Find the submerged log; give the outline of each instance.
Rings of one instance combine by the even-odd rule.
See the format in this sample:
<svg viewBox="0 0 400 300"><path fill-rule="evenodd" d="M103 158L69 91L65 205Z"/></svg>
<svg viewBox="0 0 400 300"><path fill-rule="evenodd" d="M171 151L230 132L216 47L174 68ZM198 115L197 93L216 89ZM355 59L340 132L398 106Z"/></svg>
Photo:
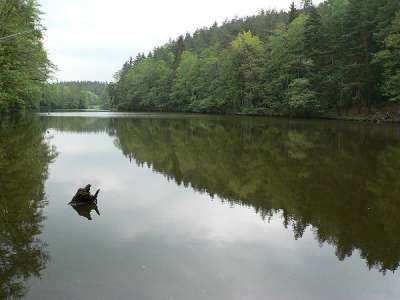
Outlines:
<svg viewBox="0 0 400 300"><path fill-rule="evenodd" d="M99 188L93 196L90 192L91 185L89 184L84 188L82 188L78 189L78 190L70 203L71 204L80 204L97 203L97 197L99 193L100 189Z"/></svg>

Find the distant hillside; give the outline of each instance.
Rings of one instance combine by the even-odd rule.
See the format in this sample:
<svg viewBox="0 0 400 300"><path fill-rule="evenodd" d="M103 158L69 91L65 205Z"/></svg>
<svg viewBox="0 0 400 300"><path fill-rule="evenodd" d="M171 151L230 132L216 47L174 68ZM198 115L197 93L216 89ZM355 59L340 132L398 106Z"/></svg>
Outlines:
<svg viewBox="0 0 400 300"><path fill-rule="evenodd" d="M303 0L299 8L293 3L287 12L261 11L258 15L228 21L181 36L162 47L158 47L148 54L141 53L134 58L129 59L115 75L116 82L109 85L113 108L120 110L149 111L182 111L228 113L254 113L307 116L326 114L342 114L348 111L369 111L395 103L400 103L400 2L396 0L326 0L317 6L310 0Z"/></svg>
<svg viewBox="0 0 400 300"><path fill-rule="evenodd" d="M107 87L107 83L103 82L79 81L71 81L69 82L62 82L49 84L45 87L40 104L41 108L58 109L75 109L98 108L109 108L109 97Z"/></svg>

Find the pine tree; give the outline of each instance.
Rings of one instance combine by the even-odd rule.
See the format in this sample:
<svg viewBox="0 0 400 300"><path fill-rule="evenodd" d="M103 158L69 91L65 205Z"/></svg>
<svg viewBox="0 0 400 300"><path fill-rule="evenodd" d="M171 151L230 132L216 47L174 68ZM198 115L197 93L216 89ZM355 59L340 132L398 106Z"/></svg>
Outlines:
<svg viewBox="0 0 400 300"><path fill-rule="evenodd" d="M174 49L174 54L175 58L174 63L175 67L179 67L178 66L181 60L182 53L183 53L185 49L184 40L183 36L179 36L178 40L175 42Z"/></svg>
<svg viewBox="0 0 400 300"><path fill-rule="evenodd" d="M322 26L321 17L316 8L313 5L309 7L306 12L307 17L305 22L304 29L304 55L308 60L308 69L306 74L306 78L308 79L311 84L311 89L316 95L320 95L323 89L323 84L321 84L325 79L324 72L325 64L326 48L326 44L324 40L324 36Z"/></svg>
<svg viewBox="0 0 400 300"><path fill-rule="evenodd" d="M302 6L304 11L306 11L313 7L314 7L313 2L312 0L302 0Z"/></svg>
<svg viewBox="0 0 400 300"><path fill-rule="evenodd" d="M298 17L299 13L297 10L294 2L292 2L290 6L290 8L288 16L288 24L289 24L295 19Z"/></svg>
<svg viewBox="0 0 400 300"><path fill-rule="evenodd" d="M396 102L400 102L400 12L398 12L396 17L391 27L388 35L384 42L385 48L381 51L375 56L375 62L381 63L384 69L383 74L383 79L382 92L388 97L390 101Z"/></svg>
<svg viewBox="0 0 400 300"><path fill-rule="evenodd" d="M375 33L375 37L378 43L383 46L385 38L389 35L392 28L391 25L396 15L396 13L400 11L400 1L396 0L380 0L381 3L378 8L376 20L377 24L377 30Z"/></svg>
<svg viewBox="0 0 400 300"><path fill-rule="evenodd" d="M349 0L349 4L346 16L345 29L345 42L347 47L344 55L345 65L344 80L345 82L344 89L347 96L349 105L356 105L360 110L363 106L370 107L373 101L379 101L381 98L378 93L379 71L375 65L371 63L374 54L379 48L374 37L374 33L376 29L376 16L381 0L367 0L363 1L357 0Z"/></svg>
<svg viewBox="0 0 400 300"><path fill-rule="evenodd" d="M311 6L307 11L307 18L305 23L304 36L304 48L306 56L312 59L315 64L321 64L321 58L324 46L321 17L315 7Z"/></svg>

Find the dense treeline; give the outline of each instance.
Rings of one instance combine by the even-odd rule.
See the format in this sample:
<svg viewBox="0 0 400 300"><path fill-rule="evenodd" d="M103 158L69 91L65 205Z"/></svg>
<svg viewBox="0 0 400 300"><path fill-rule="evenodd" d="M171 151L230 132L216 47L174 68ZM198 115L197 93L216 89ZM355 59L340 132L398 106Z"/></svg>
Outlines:
<svg viewBox="0 0 400 300"><path fill-rule="evenodd" d="M400 2L396 0L328 0L315 7L311 0L303 0L299 9L293 3L289 12L263 11L255 16L224 22L220 27L216 24L209 28L200 29L192 35L188 34L152 51L148 55L140 54L126 62L116 76L116 82L109 85L113 106L120 110L192 111L197 112L252 112L295 115L308 115L331 112L340 113L351 108L361 110L400 101Z"/></svg>
<svg viewBox="0 0 400 300"><path fill-rule="evenodd" d="M27 109L37 108L42 94L42 89L48 78L52 66L47 57L47 55L43 48L42 42L44 29L41 24L39 6L36 0L0 0L0 113L5 112L13 112Z"/></svg>
<svg viewBox="0 0 400 300"><path fill-rule="evenodd" d="M98 108L109 108L109 99L107 87L107 83L103 82L79 81L72 81L70 82L62 82L50 84L44 88L43 95L40 102L40 106L43 108L54 109L75 109Z"/></svg>

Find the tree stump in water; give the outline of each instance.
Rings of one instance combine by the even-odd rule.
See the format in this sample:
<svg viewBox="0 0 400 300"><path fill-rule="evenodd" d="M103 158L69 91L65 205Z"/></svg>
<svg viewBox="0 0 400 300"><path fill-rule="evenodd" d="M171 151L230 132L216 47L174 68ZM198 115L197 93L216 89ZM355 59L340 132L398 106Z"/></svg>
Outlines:
<svg viewBox="0 0 400 300"><path fill-rule="evenodd" d="M71 204L80 204L97 203L97 197L100 190L98 189L94 195L93 196L90 192L91 185L89 184L84 188L82 188L78 189L78 190L70 203Z"/></svg>

